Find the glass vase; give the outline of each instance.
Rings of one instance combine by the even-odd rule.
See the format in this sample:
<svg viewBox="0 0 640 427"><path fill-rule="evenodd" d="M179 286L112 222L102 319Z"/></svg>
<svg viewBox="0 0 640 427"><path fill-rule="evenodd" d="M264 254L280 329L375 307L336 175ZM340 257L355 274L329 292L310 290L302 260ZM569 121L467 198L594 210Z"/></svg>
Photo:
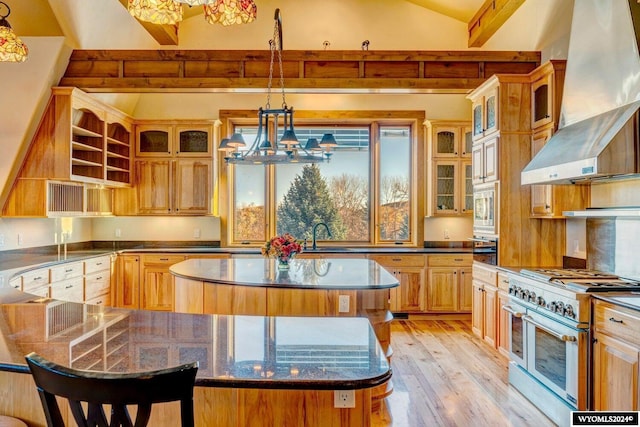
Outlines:
<svg viewBox="0 0 640 427"><path fill-rule="evenodd" d="M289 260L288 258L278 258L277 260L277 264L278 270L282 271L286 271L289 270L290 267Z"/></svg>

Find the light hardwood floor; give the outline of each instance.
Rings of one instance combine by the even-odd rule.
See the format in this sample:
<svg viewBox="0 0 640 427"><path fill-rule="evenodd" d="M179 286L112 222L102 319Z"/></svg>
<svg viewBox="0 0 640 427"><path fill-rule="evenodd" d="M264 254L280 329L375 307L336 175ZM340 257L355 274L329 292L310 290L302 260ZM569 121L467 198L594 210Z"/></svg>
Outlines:
<svg viewBox="0 0 640 427"><path fill-rule="evenodd" d="M392 365L394 392L386 399L386 403L374 417L375 427L387 426L400 427L471 426L475 427L492 426L555 426L552 422L540 411L508 384L508 360L472 334L470 321L460 320L394 320L392 327Z"/></svg>

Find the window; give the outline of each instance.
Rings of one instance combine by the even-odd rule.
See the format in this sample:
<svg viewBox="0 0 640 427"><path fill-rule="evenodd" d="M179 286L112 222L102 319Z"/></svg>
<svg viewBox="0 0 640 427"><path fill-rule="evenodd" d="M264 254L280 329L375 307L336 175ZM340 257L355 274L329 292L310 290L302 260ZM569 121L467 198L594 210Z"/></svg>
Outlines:
<svg viewBox="0 0 640 427"><path fill-rule="evenodd" d="M227 244L261 244L273 235L288 232L299 238L311 241L313 226L321 221L328 225L331 235L327 234L323 227L318 229L317 241L330 240L337 243L369 244L415 244L417 197L417 159L422 151L418 149L417 120L379 121L357 119L351 123L342 119L338 122L306 123L297 116L296 135L303 145L310 138L320 139L324 133L333 133L338 144L330 161L314 164L230 165L220 168L222 174L227 174L229 201L227 212ZM235 123L231 118L226 133L241 132L249 147L255 138L257 129L255 124Z"/></svg>

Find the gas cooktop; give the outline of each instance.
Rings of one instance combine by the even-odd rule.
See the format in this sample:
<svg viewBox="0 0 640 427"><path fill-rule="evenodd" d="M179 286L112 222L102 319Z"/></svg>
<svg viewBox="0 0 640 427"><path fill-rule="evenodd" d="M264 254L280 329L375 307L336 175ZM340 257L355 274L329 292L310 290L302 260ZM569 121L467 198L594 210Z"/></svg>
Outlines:
<svg viewBox="0 0 640 427"><path fill-rule="evenodd" d="M579 269L532 268L534 269L523 269L519 272L525 276L558 285L563 285L565 288L585 292L597 292L620 291L636 290L640 289L640 282L633 280L621 278L617 275L595 270Z"/></svg>
<svg viewBox="0 0 640 427"><path fill-rule="evenodd" d="M618 279L618 276L613 274L595 270L583 269L565 269L543 268L534 268L530 269L523 269L519 272L525 276L545 281L557 281L555 280L565 281L568 279Z"/></svg>

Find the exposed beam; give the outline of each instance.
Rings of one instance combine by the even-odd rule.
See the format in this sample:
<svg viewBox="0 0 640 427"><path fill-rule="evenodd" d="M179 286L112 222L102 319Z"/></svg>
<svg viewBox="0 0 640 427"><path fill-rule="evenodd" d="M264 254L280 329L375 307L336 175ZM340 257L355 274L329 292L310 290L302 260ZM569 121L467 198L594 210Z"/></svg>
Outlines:
<svg viewBox="0 0 640 427"><path fill-rule="evenodd" d="M489 52L471 51L324 51L285 51L283 55L283 72L286 89L310 92L331 90L362 91L399 90L418 93L455 91L460 92L472 90L493 74L526 74L540 65L540 52L496 51ZM264 50L255 51L171 50L77 50L72 53L67 69L58 85L79 87L88 92L152 92L175 91L231 92L237 89L261 90L267 87L271 52Z"/></svg>
<svg viewBox="0 0 640 427"><path fill-rule="evenodd" d="M161 45L169 45L178 46L178 25L163 25L153 24L145 21L137 20L154 39ZM128 8L128 0L119 0L122 5L126 8Z"/></svg>
<svg viewBox="0 0 640 427"><path fill-rule="evenodd" d="M468 24L468 32L469 36L468 43L468 47L481 47L512 15L526 0L486 0Z"/></svg>

